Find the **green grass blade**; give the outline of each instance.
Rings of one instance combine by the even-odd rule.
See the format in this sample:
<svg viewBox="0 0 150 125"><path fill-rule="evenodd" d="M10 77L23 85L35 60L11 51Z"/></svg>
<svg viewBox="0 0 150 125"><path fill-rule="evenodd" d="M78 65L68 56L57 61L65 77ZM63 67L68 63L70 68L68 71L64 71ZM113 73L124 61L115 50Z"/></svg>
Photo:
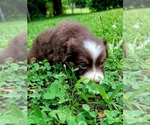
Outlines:
<svg viewBox="0 0 150 125"><path fill-rule="evenodd" d="M132 101L136 96L140 94L148 88L150 87L150 84L148 84L142 87L138 90L133 93L128 99L130 101Z"/></svg>
<svg viewBox="0 0 150 125"><path fill-rule="evenodd" d="M109 99L110 100L112 100L115 95L117 95L117 94L120 90L121 89L123 88L123 84L122 84L117 87L117 88L112 94Z"/></svg>
<svg viewBox="0 0 150 125"><path fill-rule="evenodd" d="M100 94L105 100L109 100L109 98L107 94L103 88L96 84L95 85L97 88Z"/></svg>
<svg viewBox="0 0 150 125"><path fill-rule="evenodd" d="M78 80L75 86L76 87L81 83L85 81L87 78L82 78Z"/></svg>

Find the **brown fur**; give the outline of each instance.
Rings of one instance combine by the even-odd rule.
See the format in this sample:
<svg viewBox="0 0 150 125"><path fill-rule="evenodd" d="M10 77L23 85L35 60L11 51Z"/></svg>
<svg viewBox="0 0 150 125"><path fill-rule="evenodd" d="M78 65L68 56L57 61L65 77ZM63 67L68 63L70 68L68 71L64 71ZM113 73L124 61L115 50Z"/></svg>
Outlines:
<svg viewBox="0 0 150 125"><path fill-rule="evenodd" d="M46 59L52 64L59 63L61 62L62 63L68 62L69 63L74 67L79 67L78 76L80 76L86 72L87 70L91 70L89 68L92 67L92 59L89 54L87 50L84 48L83 43L86 40L90 40L95 42L103 48L103 51L97 61L97 65L100 65L101 62L104 62L107 56L107 52L106 41L101 39L99 39L95 36L85 27L77 22L73 21L64 21L55 27L51 29L48 29L44 31L35 38L33 45L31 49L28 54L28 62L30 63L33 57L34 58L35 58L37 62ZM89 67L88 69L85 70L80 68L79 64L84 63L88 64ZM104 72L103 69L104 66L101 67L99 66L100 70L100 71Z"/></svg>
<svg viewBox="0 0 150 125"><path fill-rule="evenodd" d="M0 54L0 63L6 63L7 59L9 58L13 58L13 62L22 61L24 61L26 59L27 55L27 49L26 51L27 45L26 47L27 41L27 33L24 32L16 36L11 39L8 45Z"/></svg>
<svg viewBox="0 0 150 125"><path fill-rule="evenodd" d="M36 58L37 61L41 61L45 59L49 60L53 64L61 62L65 62L67 59L71 54L72 47L73 48L78 50L73 50L76 51L81 51L80 49L81 46L83 41L87 39L91 39L92 40L101 43L99 44L103 44L102 39L101 41L90 32L87 28L80 24L74 21L64 21L54 28L50 29L48 29L44 31L35 38L37 39L35 39L32 47L28 54L28 62L30 62L33 57ZM106 44L105 42L104 44ZM81 53L83 52L79 52Z"/></svg>

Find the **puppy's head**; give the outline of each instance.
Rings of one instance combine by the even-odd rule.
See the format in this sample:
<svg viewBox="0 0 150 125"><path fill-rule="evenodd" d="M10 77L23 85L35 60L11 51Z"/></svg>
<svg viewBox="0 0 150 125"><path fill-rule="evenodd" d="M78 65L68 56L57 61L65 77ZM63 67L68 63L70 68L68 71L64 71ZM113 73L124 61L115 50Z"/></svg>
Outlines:
<svg viewBox="0 0 150 125"><path fill-rule="evenodd" d="M70 63L73 67L77 67L80 69L77 72L77 76L82 77L84 77L90 80L92 80L97 83L101 83L100 82L104 77L104 63L107 57L107 52L106 41L104 40L99 40L99 39L95 41L93 40L88 39L81 41L73 38L69 40L68 45L68 55L67 62L71 62Z"/></svg>

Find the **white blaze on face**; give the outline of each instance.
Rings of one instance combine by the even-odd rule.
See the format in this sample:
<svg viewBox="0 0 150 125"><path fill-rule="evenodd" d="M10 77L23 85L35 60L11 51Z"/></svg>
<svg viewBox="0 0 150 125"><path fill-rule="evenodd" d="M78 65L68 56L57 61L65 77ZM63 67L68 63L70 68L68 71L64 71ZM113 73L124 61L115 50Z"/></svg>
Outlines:
<svg viewBox="0 0 150 125"><path fill-rule="evenodd" d="M91 57L93 60L92 69L81 76L82 77L84 77L92 80L96 82L97 83L101 82L100 81L100 77L102 80L104 77L103 71L102 73L100 70L96 69L95 62L96 64L96 61L103 49L100 45L97 45L97 43L93 41L89 40L85 40L87 41L84 41L84 46L91 56Z"/></svg>

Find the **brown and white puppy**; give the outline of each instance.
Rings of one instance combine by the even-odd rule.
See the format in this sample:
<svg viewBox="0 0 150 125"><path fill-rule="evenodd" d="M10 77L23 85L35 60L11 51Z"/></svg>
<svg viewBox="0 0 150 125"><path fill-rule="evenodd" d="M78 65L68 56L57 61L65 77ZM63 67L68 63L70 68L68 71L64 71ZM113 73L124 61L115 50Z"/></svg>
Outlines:
<svg viewBox="0 0 150 125"><path fill-rule="evenodd" d="M77 72L77 76L82 77L83 77L94 80L97 84L98 83L100 82L100 78L103 79L104 77L104 63L106 59L107 55L107 51L106 42L105 40L99 39L95 36L84 26L77 22L73 21L64 21L52 29L49 29L46 30L36 37L36 38L31 49L28 54L28 62L30 62L33 57L38 61L42 61L42 60L46 59L51 63L53 64L61 62L62 63L68 62L69 63L74 67L78 67L79 69Z"/></svg>
<svg viewBox="0 0 150 125"><path fill-rule="evenodd" d="M24 32L22 33L21 33L17 35L10 40L8 45L0 54L0 63L6 63L8 58L12 58L13 60L13 62L22 61L26 60L27 58L27 34L28 33Z"/></svg>

